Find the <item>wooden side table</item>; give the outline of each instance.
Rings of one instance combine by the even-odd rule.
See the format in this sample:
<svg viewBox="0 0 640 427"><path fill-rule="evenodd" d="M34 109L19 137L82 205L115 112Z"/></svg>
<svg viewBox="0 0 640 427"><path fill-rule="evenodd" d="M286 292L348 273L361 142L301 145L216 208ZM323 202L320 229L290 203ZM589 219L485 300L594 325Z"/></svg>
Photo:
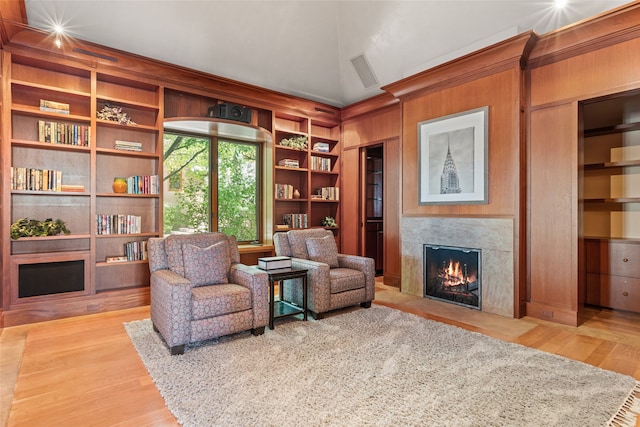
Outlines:
<svg viewBox="0 0 640 427"><path fill-rule="evenodd" d="M300 314L303 314L303 320L307 321L307 274L308 270L304 269L300 269L286 268L288 269L268 270L264 270L268 273L269 279L269 328L274 330L274 319L284 317ZM283 290L283 280L297 279L302 279L303 303L303 308L282 300ZM280 282L279 291L280 300L275 301L275 283Z"/></svg>

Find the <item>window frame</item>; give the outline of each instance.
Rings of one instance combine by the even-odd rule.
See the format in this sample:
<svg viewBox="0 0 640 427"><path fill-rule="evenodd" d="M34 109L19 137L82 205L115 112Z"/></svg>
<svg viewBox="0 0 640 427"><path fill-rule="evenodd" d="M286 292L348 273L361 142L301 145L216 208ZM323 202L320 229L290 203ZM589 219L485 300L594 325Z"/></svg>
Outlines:
<svg viewBox="0 0 640 427"><path fill-rule="evenodd" d="M253 146L256 147L256 192L255 196L256 202L256 207L255 211L256 219L256 239L252 240L238 240L238 244L259 243L263 243L265 221L264 210L265 209L263 200L266 176L265 177L263 164L264 156L264 143L259 141L246 141L229 137L224 137L204 133L163 129L163 135L175 135L205 139L209 141L209 169L208 214L209 220L208 229L213 232L218 231L219 206L218 189L219 180L218 155L219 141L228 143ZM164 219L164 203L162 206L162 214ZM164 154L162 160L164 167Z"/></svg>

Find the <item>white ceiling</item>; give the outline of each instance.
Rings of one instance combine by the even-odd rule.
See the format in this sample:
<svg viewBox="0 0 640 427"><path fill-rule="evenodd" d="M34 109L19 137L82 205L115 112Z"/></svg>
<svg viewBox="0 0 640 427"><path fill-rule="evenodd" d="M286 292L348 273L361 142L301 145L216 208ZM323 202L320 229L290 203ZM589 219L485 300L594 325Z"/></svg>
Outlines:
<svg viewBox="0 0 640 427"><path fill-rule="evenodd" d="M629 2L625 0L569 0L564 10L556 10L552 0L503 0L325 1L301 0L297 1L143 0L25 0L28 22L31 27L50 30L54 22L63 24L68 35L87 41L289 94L341 107L381 93L380 87L421 71L523 32L531 30L543 34ZM380 84L366 90L352 65L351 59L363 52Z"/></svg>

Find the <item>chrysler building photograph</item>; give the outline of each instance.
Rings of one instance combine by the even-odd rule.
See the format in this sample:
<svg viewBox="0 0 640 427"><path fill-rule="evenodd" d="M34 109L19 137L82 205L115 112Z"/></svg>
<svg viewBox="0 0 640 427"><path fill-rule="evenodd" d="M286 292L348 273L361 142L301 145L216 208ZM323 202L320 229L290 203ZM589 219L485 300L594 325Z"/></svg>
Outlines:
<svg viewBox="0 0 640 427"><path fill-rule="evenodd" d="M474 128L464 128L440 134L430 135L429 142L429 167L431 175L429 193L434 194L449 194L473 192L474 186L474 138Z"/></svg>
<svg viewBox="0 0 640 427"><path fill-rule="evenodd" d="M419 204L431 204L488 203L487 181L488 167L487 159L488 145L487 131L489 107L482 107L418 123L419 189Z"/></svg>

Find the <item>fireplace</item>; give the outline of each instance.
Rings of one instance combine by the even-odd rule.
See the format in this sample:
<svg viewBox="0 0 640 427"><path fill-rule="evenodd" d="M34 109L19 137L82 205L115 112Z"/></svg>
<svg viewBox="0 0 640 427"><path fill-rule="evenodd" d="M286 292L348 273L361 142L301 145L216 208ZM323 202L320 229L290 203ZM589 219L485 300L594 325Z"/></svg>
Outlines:
<svg viewBox="0 0 640 427"><path fill-rule="evenodd" d="M481 249L424 244L424 296L428 298L445 301L480 310L481 306Z"/></svg>

